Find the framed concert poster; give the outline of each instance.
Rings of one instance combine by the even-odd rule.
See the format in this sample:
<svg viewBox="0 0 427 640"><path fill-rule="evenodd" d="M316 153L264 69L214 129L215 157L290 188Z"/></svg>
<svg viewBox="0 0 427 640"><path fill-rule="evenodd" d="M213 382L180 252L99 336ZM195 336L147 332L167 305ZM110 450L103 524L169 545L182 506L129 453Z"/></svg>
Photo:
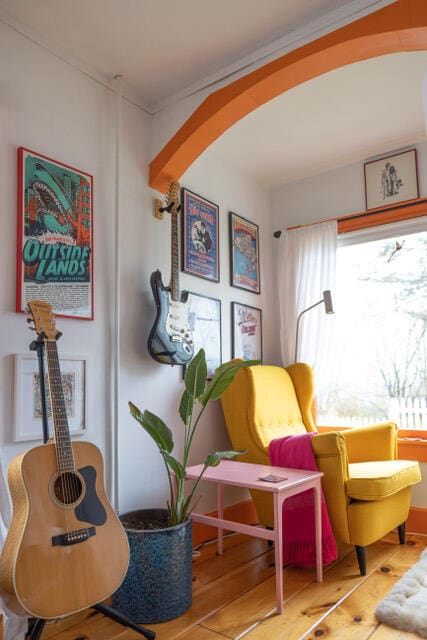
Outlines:
<svg viewBox="0 0 427 640"><path fill-rule="evenodd" d="M235 302L232 302L232 358L240 358L244 360L256 359L262 361L262 313L260 309L247 305Z"/></svg>
<svg viewBox="0 0 427 640"><path fill-rule="evenodd" d="M376 160L364 164L366 205L366 210L384 207L418 198L419 194L416 149L412 149Z"/></svg>
<svg viewBox="0 0 427 640"><path fill-rule="evenodd" d="M182 221L182 271L215 282L219 282L219 209L217 205L185 188L181 188Z"/></svg>
<svg viewBox="0 0 427 640"><path fill-rule="evenodd" d="M222 363L221 335L221 300L194 293L190 293L189 298L189 325L193 335L194 351L195 355L202 347L205 351L208 372L207 378L212 379L214 372Z"/></svg>
<svg viewBox="0 0 427 640"><path fill-rule="evenodd" d="M18 151L18 236L17 259L17 288L16 311L25 311L28 301L36 299L50 303L56 316L93 320L93 179L91 175L42 155L21 147Z"/></svg>
<svg viewBox="0 0 427 640"><path fill-rule="evenodd" d="M25 354L15 354L14 442L37 440L43 440L43 429L39 366L37 357L32 353ZM71 435L83 435L86 431L87 365L87 360L80 356L65 357L59 359L62 385L69 429ZM48 421L52 420L49 397L47 392Z"/></svg>
<svg viewBox="0 0 427 640"><path fill-rule="evenodd" d="M235 287L251 291L258 294L260 293L259 239L259 230L257 225L230 211L230 257L231 285Z"/></svg>

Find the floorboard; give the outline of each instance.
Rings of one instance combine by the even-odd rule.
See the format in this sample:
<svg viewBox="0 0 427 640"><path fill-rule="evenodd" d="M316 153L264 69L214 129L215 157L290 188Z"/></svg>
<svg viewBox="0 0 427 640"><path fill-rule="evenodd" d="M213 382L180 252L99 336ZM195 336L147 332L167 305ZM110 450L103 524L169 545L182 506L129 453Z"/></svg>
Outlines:
<svg viewBox="0 0 427 640"><path fill-rule="evenodd" d="M193 572L194 576L193 603L189 610L177 619L163 623L144 625L156 632L158 640L320 640L420 640L418 635L396 630L378 622L374 614L376 605L410 566L414 564L427 544L427 536L408 534L406 545L398 545L397 533L393 532L368 548L368 575L360 577L355 552L349 547L340 548L339 559L325 569L323 583L316 583L314 569L300 569L289 567L284 570L284 612L279 616L275 611L274 554L265 541L234 534L225 539L224 556L217 556L215 543L203 545L195 555ZM47 624L40 640L139 640L144 637L93 611L89 610L62 620Z"/></svg>

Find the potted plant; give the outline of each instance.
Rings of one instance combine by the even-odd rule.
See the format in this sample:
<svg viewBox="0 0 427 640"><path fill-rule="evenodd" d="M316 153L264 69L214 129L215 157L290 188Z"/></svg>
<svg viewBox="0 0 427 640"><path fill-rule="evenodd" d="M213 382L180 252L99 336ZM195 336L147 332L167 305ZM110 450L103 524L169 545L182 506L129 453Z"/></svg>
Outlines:
<svg viewBox="0 0 427 640"><path fill-rule="evenodd" d="M219 398L233 380L240 368L257 364L259 361L230 361L217 368L212 379L208 382L205 353L202 348L187 366L184 379L184 388L179 407L179 414L184 426L184 442L182 459L178 460L173 454L174 444L172 432L161 418L147 410L142 412L135 404L129 402L130 413L135 419L154 440L164 461L169 483L169 498L166 508L137 510L122 515L121 519L127 534L131 551L129 569L123 583L113 596L113 602L116 609L139 623L161 622L177 617L190 607L192 599L192 539L191 510L196 489L207 467L218 465L222 459L235 457L245 451L218 451L207 455L200 475L187 495L185 482L189 456L194 437L208 403Z"/></svg>

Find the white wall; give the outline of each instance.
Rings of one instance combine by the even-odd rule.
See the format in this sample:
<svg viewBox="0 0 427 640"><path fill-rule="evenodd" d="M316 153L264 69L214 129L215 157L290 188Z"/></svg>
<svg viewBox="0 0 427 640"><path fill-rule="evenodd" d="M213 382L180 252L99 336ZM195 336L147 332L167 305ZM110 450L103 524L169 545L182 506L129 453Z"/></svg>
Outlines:
<svg viewBox="0 0 427 640"><path fill-rule="evenodd" d="M8 27L0 23L0 192L2 196L0 250L2 285L0 292L0 454L4 469L14 455L38 443L34 442L17 443L13 442L14 388L13 353L27 353L29 344L34 337L28 330L25 316L15 312L17 147L23 146L94 175L94 248L95 320L91 321L57 318L57 327L64 333L58 345L59 356L80 354L88 358L88 431L84 437L98 445L104 456L108 488L113 488L114 441L118 442L118 508L122 512L133 508L164 505L167 492L167 483L163 464L153 443L130 416L127 404L129 400L160 415L176 434L178 451L182 442L182 430L177 409L183 387L181 368L158 364L149 357L146 342L156 312L149 283L151 271L159 267L166 285L170 274L170 223L167 217L161 222L152 217L152 199L155 194L148 186L148 164L152 156L153 119L137 107L123 100L122 107L119 216L120 222L120 347L118 433L115 439L113 413L114 294L115 208L115 148L116 96L114 91ZM220 283L216 284L183 273L181 287L222 300L222 353L224 361L231 357L230 330L230 301L235 300L263 308L265 362L275 359L274 325L271 301L272 242L267 193L233 170L212 160L205 154L181 180L181 184L219 204L220 252ZM260 224L261 268L261 296L229 287L228 213L230 209ZM229 443L218 402L208 409L193 451L191 462L199 462L212 450L228 448ZM202 504L207 511L215 506L208 493Z"/></svg>
<svg viewBox="0 0 427 640"><path fill-rule="evenodd" d="M0 260L2 279L0 312L1 356L0 382L1 396L1 453L4 466L14 454L29 447L34 443L13 444L13 370L12 353L28 353L28 345L35 336L28 331L25 315L15 313L17 198L17 148L21 145L78 168L94 176L95 225L95 318L93 322L58 319L57 324L63 334L58 346L60 356L81 354L87 357L89 366L88 437L99 445L108 459L110 453L108 447L110 419L108 397L109 374L108 367L108 314L111 301L112 264L110 258L112 242L112 227L114 208L114 97L111 92L0 23L0 61L1 111L0 180L2 199L1 215L2 225ZM144 145L144 122L140 117L140 126L136 134L140 139L140 158L142 162Z"/></svg>
<svg viewBox="0 0 427 640"><path fill-rule="evenodd" d="M219 205L220 265L220 283L215 283L183 273L179 276L181 289L221 299L222 317L222 356L224 362L231 358L231 301L238 301L263 309L264 362L271 362L275 360L274 327L275 316L268 303L271 299L271 255L272 235L269 221L267 194L244 176L238 174L231 168L212 160L206 152L181 179L181 184ZM160 457L148 436L138 432L138 425L126 416L125 405L129 398L142 409L147 408L158 415L173 429L177 451L182 450L183 426L178 414L179 401L183 388L181 367L171 367L159 364L149 358L145 345L145 340L154 319L154 308L149 282L150 272L157 267L161 270L164 283L168 284L170 273L169 248L170 219L166 216L162 222L149 215L145 220L146 232L151 241L147 244L148 255L142 257L144 276L140 278L141 288L138 294L141 309L138 320L138 310L129 314L130 336L139 336L138 354L132 358L132 370L126 372L125 365L129 358L123 358L122 385L122 401L123 413L121 422L120 451L121 505L125 510L136 505L157 506L166 489L166 478ZM230 287L229 265L228 214L230 209L260 225L261 274L261 295ZM208 452L230 448L219 401L208 407L194 441L190 462L194 464L202 461ZM207 511L215 507L214 494L206 487L198 507ZM246 494L230 492L227 502L232 502L245 498ZM132 345L127 339L127 347L122 347L123 351ZM141 494L141 487L150 488ZM151 482L155 475L158 479L156 483ZM159 249L163 244L163 255Z"/></svg>
<svg viewBox="0 0 427 640"><path fill-rule="evenodd" d="M364 211L365 207L363 163L357 163L302 180L287 184L271 191L271 202L272 222L274 230L279 229L284 229L288 226L322 221ZM427 194L427 143L414 145L417 149L418 175L420 196L424 198Z"/></svg>
<svg viewBox="0 0 427 640"><path fill-rule="evenodd" d="M342 217L349 214L365 211L363 163L358 163L303 180L290 183L272 191L270 195L271 199L272 223L274 230L283 230L290 226L318 222L328 219ZM427 197L427 143L414 145L417 149L417 157L420 197ZM420 464L423 480L412 489L412 505L427 508L427 463ZM277 255L275 251L275 260Z"/></svg>

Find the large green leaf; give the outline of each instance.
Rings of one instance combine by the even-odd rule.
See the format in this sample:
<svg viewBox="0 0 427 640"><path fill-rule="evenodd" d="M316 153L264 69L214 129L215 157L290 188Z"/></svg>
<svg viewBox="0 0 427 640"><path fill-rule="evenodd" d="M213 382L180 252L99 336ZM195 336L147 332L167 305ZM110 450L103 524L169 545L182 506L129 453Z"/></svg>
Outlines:
<svg viewBox="0 0 427 640"><path fill-rule="evenodd" d="M207 377L207 367L206 363L205 352L202 347L197 354L192 359L186 369L185 378L185 386L187 391L196 399L200 397L204 391Z"/></svg>
<svg viewBox="0 0 427 640"><path fill-rule="evenodd" d="M160 449L170 453L173 449L174 445L172 432L160 418L147 410L142 413L132 402L128 402L131 414L152 438Z"/></svg>
<svg viewBox="0 0 427 640"><path fill-rule="evenodd" d="M174 473L179 480L183 480L186 475L186 471L183 465L166 451L162 450L161 452L167 464Z"/></svg>
<svg viewBox="0 0 427 640"><path fill-rule="evenodd" d="M231 450L229 451L219 451L209 454L206 458L204 464L206 467L211 466L215 467L219 465L220 461L224 459L233 459L236 455L240 455L244 454L248 450Z"/></svg>
<svg viewBox="0 0 427 640"><path fill-rule="evenodd" d="M191 417L194 406L195 399L193 395L186 389L185 389L182 395L179 408L179 413L181 418L186 426L188 425Z"/></svg>
<svg viewBox="0 0 427 640"><path fill-rule="evenodd" d="M225 363L216 369L213 379L207 387L203 395L200 399L201 405L206 405L210 399L214 400L219 398L231 383L238 372L242 368L252 366L259 364L260 360L250 360L246 361L240 360L236 360Z"/></svg>

